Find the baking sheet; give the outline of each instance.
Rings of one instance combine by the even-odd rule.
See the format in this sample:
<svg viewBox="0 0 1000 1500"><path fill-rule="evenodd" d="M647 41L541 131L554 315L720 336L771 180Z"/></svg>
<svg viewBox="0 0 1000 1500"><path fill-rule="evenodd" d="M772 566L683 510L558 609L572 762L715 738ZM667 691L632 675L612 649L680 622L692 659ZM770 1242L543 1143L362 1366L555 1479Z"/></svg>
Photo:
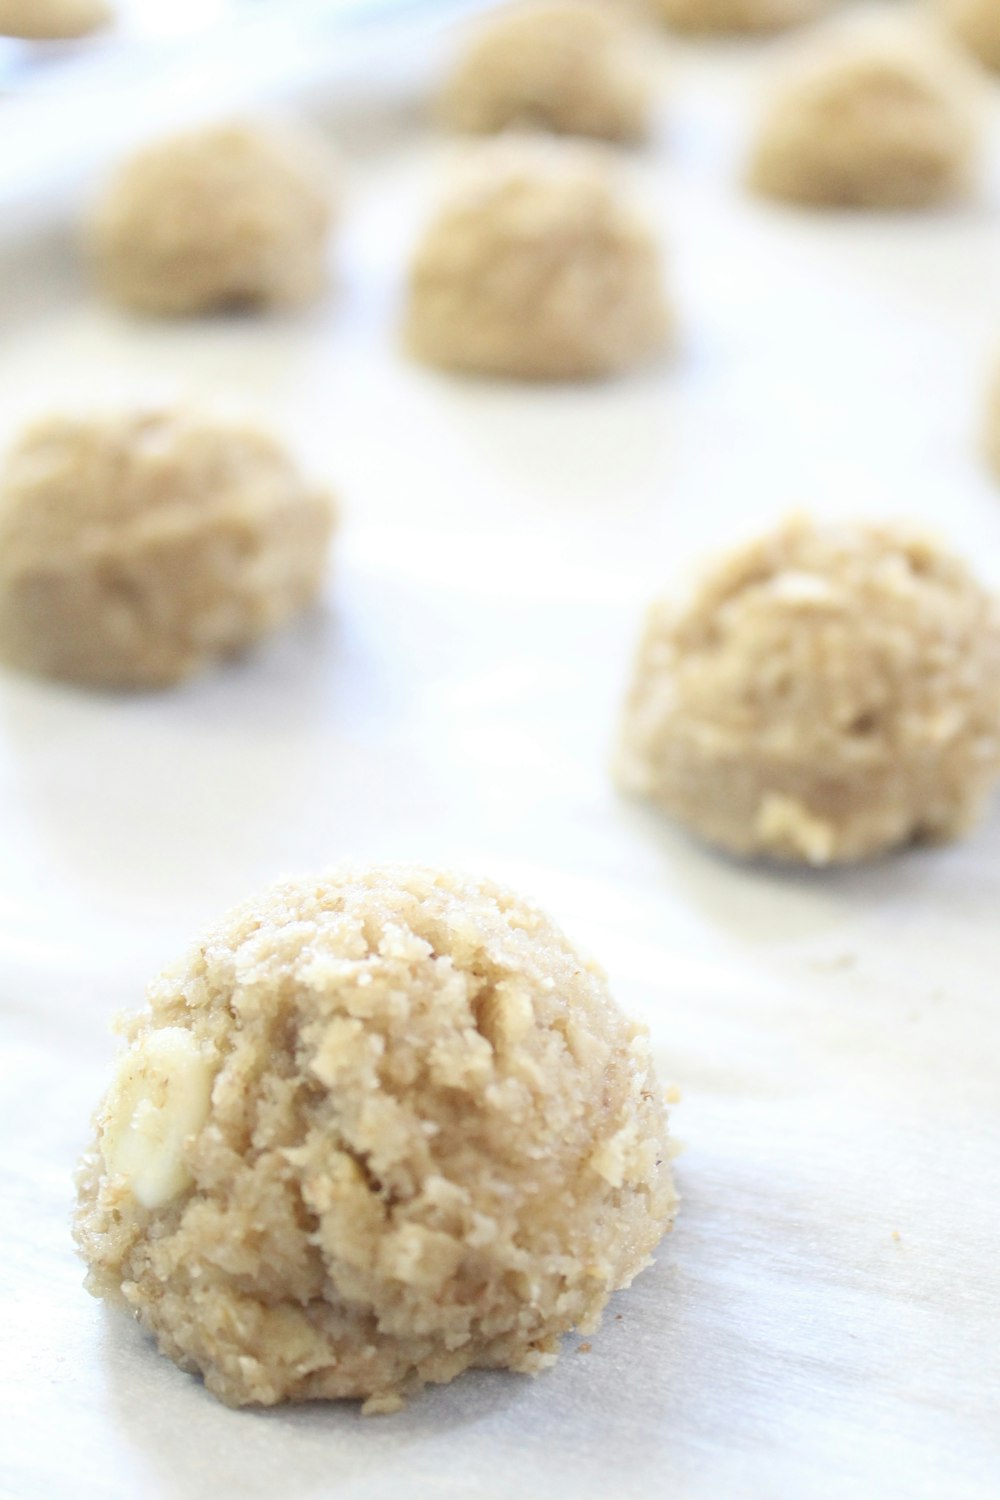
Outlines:
<svg viewBox="0 0 1000 1500"><path fill-rule="evenodd" d="M964 844L834 874L772 872L722 860L613 793L604 768L643 604L706 549L754 533L797 506L828 515L912 515L934 526L1000 585L1000 498L974 447L985 378L1000 341L997 185L988 175L973 206L916 218L811 217L751 204L733 187L746 112L775 48L677 49L665 133L630 169L666 235L681 332L674 359L612 386L541 389L452 380L409 365L394 344L404 248L454 152L385 107L341 123L356 160L333 294L301 317L158 325L125 320L87 293L64 225L4 240L0 411L11 428L25 411L121 392L202 394L265 413L336 486L345 516L324 608L247 660L163 696L106 697L0 676L0 1086L4 1256L0 1280L0 1493L18 1497L406 1497L598 1496L776 1500L856 1495L992 1500L1000 1490L1000 1002L997 991L1000 810ZM138 1329L85 1296L68 1236L72 1168L111 1062L110 1017L140 1002L145 980L227 904L281 873L310 870L347 855L454 862L524 887L605 964L622 1004L651 1023L660 1073L679 1084L681 1217L652 1269L613 1303L590 1353L567 1351L544 1378L472 1374L390 1418L362 1419L351 1406L230 1413L157 1354Z"/></svg>

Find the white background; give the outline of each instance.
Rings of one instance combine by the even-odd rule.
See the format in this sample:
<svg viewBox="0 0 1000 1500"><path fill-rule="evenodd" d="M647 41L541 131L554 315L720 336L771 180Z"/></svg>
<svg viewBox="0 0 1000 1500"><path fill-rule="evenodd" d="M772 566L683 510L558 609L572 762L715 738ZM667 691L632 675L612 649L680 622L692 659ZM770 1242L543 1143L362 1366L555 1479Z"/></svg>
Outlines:
<svg viewBox="0 0 1000 1500"><path fill-rule="evenodd" d="M613 793L605 768L643 605L697 557L804 507L820 514L913 516L929 524L1000 584L1000 495L977 450L987 377L1000 340L1000 193L987 171L970 205L919 217L808 216L748 202L737 178L755 95L780 47L675 50L659 141L628 168L664 233L680 335L672 359L613 386L541 389L447 379L409 365L397 350L397 300L408 244L455 151L387 108L324 109L354 159L330 298L298 317L161 325L129 321L88 293L66 219L17 234L11 213L0 266L0 413L11 428L24 413L119 394L184 393L263 413L335 487L344 513L325 607L251 658L160 697L106 697L0 676L0 1167L6 1235L0 1280L0 1492L19 1497L337 1497L670 1496L674 1500L782 1500L857 1495L993 1500L1000 1490L1000 997L997 984L1000 811L962 845L838 873L778 872L727 862ZM589 1355L573 1349L542 1379L473 1374L388 1418L363 1420L350 1406L230 1413L158 1355L133 1325L87 1298L69 1239L73 1165L110 1067L112 1014L140 1003L144 982L227 905L280 873L313 870L346 855L454 862L523 886L606 965L621 1003L650 1023L662 1076L679 1084L681 1215L654 1268L614 1302Z"/></svg>

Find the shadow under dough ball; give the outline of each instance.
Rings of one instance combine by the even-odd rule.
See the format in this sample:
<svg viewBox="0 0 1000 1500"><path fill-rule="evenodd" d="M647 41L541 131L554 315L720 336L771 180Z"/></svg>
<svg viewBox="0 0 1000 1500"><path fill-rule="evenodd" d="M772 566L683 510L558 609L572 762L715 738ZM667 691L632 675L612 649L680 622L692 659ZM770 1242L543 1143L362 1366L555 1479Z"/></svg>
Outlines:
<svg viewBox="0 0 1000 1500"><path fill-rule="evenodd" d="M484 148L477 170L440 210L416 249L410 273L404 337L411 352L426 363L457 371L542 380L608 377L649 360L669 343L670 321L663 289L662 253L652 231L621 193L606 163L579 147L553 142L533 148L507 145Z"/></svg>
<svg viewBox="0 0 1000 1500"><path fill-rule="evenodd" d="M1000 70L1000 7L995 0L938 0L941 14L955 37L983 63L993 69Z"/></svg>
<svg viewBox="0 0 1000 1500"><path fill-rule="evenodd" d="M322 143L303 133L284 128L234 124L190 131L142 149L119 168L93 207L85 227L85 241L96 282L106 297L132 310L159 315L191 315L219 310L304 304L318 296L326 286L328 237L333 215L334 166Z"/></svg>
<svg viewBox="0 0 1000 1500"><path fill-rule="evenodd" d="M922 208L955 198L968 188L976 137L963 95L946 67L939 70L905 52L878 51L818 58L776 93L761 122L751 156L749 180L754 191L766 196L814 206L896 209Z"/></svg>
<svg viewBox="0 0 1000 1500"><path fill-rule="evenodd" d="M437 113L444 124L458 130L487 134L513 127L546 129L558 133L627 142L641 140L648 132L650 108L650 78L641 29L610 10L568 0L562 3L517 6L503 10L482 25L451 72L439 96Z"/></svg>
<svg viewBox="0 0 1000 1500"><path fill-rule="evenodd" d="M1000 608L956 557L900 527L871 525L817 525L798 520L718 561L688 598L654 604L640 646L622 728L616 773L624 789L647 798L703 838L733 852L820 865L862 859L913 841L947 841L965 832L981 813L1000 774Z"/></svg>
<svg viewBox="0 0 1000 1500"><path fill-rule="evenodd" d="M493 883L410 866L344 867L322 878L282 884L227 916L181 964L150 986L147 1008L126 1025L127 1050L96 1117L97 1139L81 1167L76 1235L93 1293L129 1307L168 1355L230 1405L348 1397L388 1411L422 1384L448 1382L467 1368L505 1368L534 1374L554 1361L562 1334L595 1328L610 1294L640 1272L676 1213L665 1109L644 1032L622 1016L599 969L580 958L547 916Z"/></svg>
<svg viewBox="0 0 1000 1500"><path fill-rule="evenodd" d="M656 15L674 30L693 33L746 34L774 32L796 26L814 19L828 9L828 0L651 0Z"/></svg>
<svg viewBox="0 0 1000 1500"><path fill-rule="evenodd" d="M320 588L334 515L331 500L307 484L277 441L260 431L183 411L141 411L108 417L50 418L31 425L9 455L0 477L0 660L22 670L100 688L164 687L252 644L308 604Z"/></svg>

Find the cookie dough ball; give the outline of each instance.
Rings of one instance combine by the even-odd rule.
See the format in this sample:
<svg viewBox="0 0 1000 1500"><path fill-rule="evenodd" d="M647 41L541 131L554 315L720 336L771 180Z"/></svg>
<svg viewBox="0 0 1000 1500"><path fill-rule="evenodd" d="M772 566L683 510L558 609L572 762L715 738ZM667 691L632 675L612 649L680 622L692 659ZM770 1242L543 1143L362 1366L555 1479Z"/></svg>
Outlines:
<svg viewBox="0 0 1000 1500"><path fill-rule="evenodd" d="M899 209L921 208L957 196L966 186L975 138L961 94L954 91L949 74L927 67L920 58L904 52L875 51L819 60L777 96L763 119L751 160L750 181L755 191L766 196L817 206Z"/></svg>
<svg viewBox="0 0 1000 1500"><path fill-rule="evenodd" d="M994 0L938 0L941 12L953 35L988 67L1000 70L1000 9Z"/></svg>
<svg viewBox="0 0 1000 1500"><path fill-rule="evenodd" d="M454 370L531 379L569 379L607 376L642 363L666 346L669 324L662 284L661 252L650 230L619 193L604 163L567 146L544 152L486 153L480 172L440 212L417 249L410 276L406 337L411 351L426 363Z"/></svg>
<svg viewBox="0 0 1000 1500"><path fill-rule="evenodd" d="M190 131L140 151L120 168L91 213L86 238L97 283L108 298L132 310L161 315L189 315L224 309L297 305L318 297L327 280L327 239L332 217L332 165L317 141L295 132L245 124Z"/></svg>
<svg viewBox="0 0 1000 1500"><path fill-rule="evenodd" d="M624 722L618 770L623 787L648 798L700 835L732 852L820 864L861 859L913 841L946 841L964 832L980 813L1000 770L1000 611L961 562L907 531L889 526L818 526L797 521L720 561L686 602L654 605L640 649Z"/></svg>
<svg viewBox="0 0 1000 1500"><path fill-rule="evenodd" d="M152 984L147 1008L126 1027L128 1046L96 1119L97 1139L81 1168L76 1233L93 1293L127 1305L168 1355L230 1405L358 1397L383 1410L426 1382L447 1382L469 1367L501 1367L533 1373L553 1362L564 1332L595 1329L609 1296L642 1270L675 1212L664 1107L644 1033L620 1014L600 970L580 957L549 919L506 889L417 867L343 868L326 877L281 885L228 916L181 964Z"/></svg>
<svg viewBox="0 0 1000 1500"><path fill-rule="evenodd" d="M676 30L692 33L746 34L775 32L812 20L827 9L827 0L654 0L655 10L666 24Z"/></svg>
<svg viewBox="0 0 1000 1500"><path fill-rule="evenodd" d="M161 411L91 419L51 418L29 428L12 452L0 477L0 660L22 670L100 687L163 687L247 646L307 605L320 587L332 518L331 501L308 485L277 442L252 428L224 424L190 413Z"/></svg>
<svg viewBox="0 0 1000 1500"><path fill-rule="evenodd" d="M37 40L75 39L89 34L105 26L111 18L111 8L102 0L0 0L0 36Z"/></svg>
<svg viewBox="0 0 1000 1500"><path fill-rule="evenodd" d="M557 3L515 7L502 12L486 24L448 79L438 105L443 122L458 130L489 134L511 127L540 128L560 133L628 142L642 139L648 132L650 95L648 73L640 33L611 10L583 3Z"/></svg>

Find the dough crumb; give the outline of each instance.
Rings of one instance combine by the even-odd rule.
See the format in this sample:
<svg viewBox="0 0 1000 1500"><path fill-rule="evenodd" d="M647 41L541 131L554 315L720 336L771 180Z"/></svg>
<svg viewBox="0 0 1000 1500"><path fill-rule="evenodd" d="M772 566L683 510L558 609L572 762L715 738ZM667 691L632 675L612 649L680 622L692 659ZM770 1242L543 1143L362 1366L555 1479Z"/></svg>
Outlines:
<svg viewBox="0 0 1000 1500"><path fill-rule="evenodd" d="M747 34L776 32L813 20L828 8L828 0L653 0L654 10L668 26L676 30L693 33Z"/></svg>
<svg viewBox="0 0 1000 1500"><path fill-rule="evenodd" d="M443 123L458 130L489 135L513 127L630 142L641 140L648 132L650 104L648 53L641 30L612 9L582 0L505 7L484 22L446 81L437 106Z"/></svg>
<svg viewBox="0 0 1000 1500"><path fill-rule="evenodd" d="M364 1400L360 1408L362 1416L389 1415L395 1414L404 1409L406 1403L403 1397L398 1393L387 1393L379 1395L373 1395Z"/></svg>
<svg viewBox="0 0 1000 1500"><path fill-rule="evenodd" d="M140 150L120 167L93 208L86 229L86 245L98 285L107 297L131 310L158 315L190 315L221 310L296 305L317 298L327 282L327 239L332 219L334 167L323 144L304 132L276 126L233 124L191 130Z"/></svg>
<svg viewBox="0 0 1000 1500"><path fill-rule="evenodd" d="M749 184L761 195L807 205L880 209L918 209L955 198L968 188L976 137L960 86L945 67L902 45L849 49L816 58L776 94L762 120L750 163Z"/></svg>
<svg viewBox="0 0 1000 1500"><path fill-rule="evenodd" d="M247 647L304 608L320 589L333 517L331 499L308 485L279 444L261 431L181 410L142 410L107 416L51 417L28 427L0 472L0 661L23 671L104 688L164 687Z"/></svg>
<svg viewBox="0 0 1000 1500"><path fill-rule="evenodd" d="M962 834L980 816L1000 771L1000 609L960 561L919 535L894 525L817 525L798 519L715 563L688 599L654 604L640 647L621 735L616 772L624 789L647 798L699 835L729 851L817 865L863 859L911 842L949 840Z"/></svg>
<svg viewBox="0 0 1000 1500"><path fill-rule="evenodd" d="M416 358L447 369L525 379L564 380L608 377L646 361L666 347L670 325L662 284L661 253L652 232L624 198L607 163L593 150L555 142L485 147L472 177L441 210L419 245L411 268L405 336Z"/></svg>
<svg viewBox="0 0 1000 1500"><path fill-rule="evenodd" d="M622 1016L598 967L582 958L542 912L495 884L413 866L360 866L278 886L224 918L182 963L166 971L149 989L147 1008L125 1024L126 1050L95 1120L95 1139L81 1166L75 1232L93 1294L129 1308L167 1355L230 1405L338 1398L362 1400L365 1414L392 1412L425 1383L447 1383L469 1368L503 1368L535 1375L555 1362L563 1334L595 1332L609 1297L643 1270L676 1212L665 1110L642 1030Z"/></svg>

